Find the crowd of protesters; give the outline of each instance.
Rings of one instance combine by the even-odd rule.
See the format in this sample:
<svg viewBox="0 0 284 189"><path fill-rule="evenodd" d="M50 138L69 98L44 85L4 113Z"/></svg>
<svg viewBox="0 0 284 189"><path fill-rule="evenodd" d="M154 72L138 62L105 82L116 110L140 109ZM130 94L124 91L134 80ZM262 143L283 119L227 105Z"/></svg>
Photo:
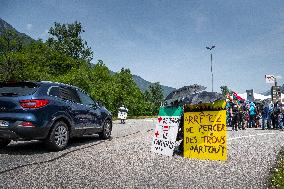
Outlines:
<svg viewBox="0 0 284 189"><path fill-rule="evenodd" d="M257 102L252 102L245 100L237 98L234 95L233 98L228 98L227 107L226 105L227 113L227 125L232 128L233 131L237 131L241 129L244 130L247 128L253 128L272 129L278 129L283 130L284 120L284 113L281 102L274 103L270 101L266 100Z"/></svg>

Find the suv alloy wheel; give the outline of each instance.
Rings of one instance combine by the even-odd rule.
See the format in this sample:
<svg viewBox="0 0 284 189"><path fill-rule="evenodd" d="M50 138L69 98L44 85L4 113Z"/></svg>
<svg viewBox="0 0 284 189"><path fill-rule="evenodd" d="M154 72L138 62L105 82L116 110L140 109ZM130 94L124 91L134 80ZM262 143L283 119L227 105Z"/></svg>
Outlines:
<svg viewBox="0 0 284 189"><path fill-rule="evenodd" d="M102 139L109 139L111 135L111 124L110 120L106 120L104 123L103 130L100 134L99 132L99 137Z"/></svg>
<svg viewBox="0 0 284 189"><path fill-rule="evenodd" d="M53 127L52 128L50 133L46 140L46 144L48 148L52 150L57 151L63 150L67 146L69 139L69 131L68 127L65 122L61 121L57 121L59 122L55 122Z"/></svg>

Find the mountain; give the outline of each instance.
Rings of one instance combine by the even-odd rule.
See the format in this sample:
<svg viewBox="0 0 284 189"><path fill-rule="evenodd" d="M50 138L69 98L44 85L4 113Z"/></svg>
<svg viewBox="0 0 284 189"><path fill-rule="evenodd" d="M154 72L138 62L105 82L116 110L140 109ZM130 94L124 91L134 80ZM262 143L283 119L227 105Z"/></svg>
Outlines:
<svg viewBox="0 0 284 189"><path fill-rule="evenodd" d="M8 23L7 22L0 18L0 35L2 35L3 34L5 30L11 30L17 33L20 38L22 38L23 42L26 43L30 43L35 40L33 39L29 36L24 33L21 33L19 32Z"/></svg>
<svg viewBox="0 0 284 189"><path fill-rule="evenodd" d="M143 92L147 90L152 83L148 81L147 81L139 76L135 75L132 75L135 82L138 86ZM170 87L162 85L161 86L163 90L163 92L164 98L173 91L177 89Z"/></svg>
<svg viewBox="0 0 284 189"><path fill-rule="evenodd" d="M152 83L148 81L137 75L134 75L133 73L132 77L135 82L141 91L144 92L149 89L149 86L154 83ZM161 87L163 91L164 98L168 96L172 91L177 90L174 88L162 85L161 86ZM110 72L112 75L116 73L110 70Z"/></svg>

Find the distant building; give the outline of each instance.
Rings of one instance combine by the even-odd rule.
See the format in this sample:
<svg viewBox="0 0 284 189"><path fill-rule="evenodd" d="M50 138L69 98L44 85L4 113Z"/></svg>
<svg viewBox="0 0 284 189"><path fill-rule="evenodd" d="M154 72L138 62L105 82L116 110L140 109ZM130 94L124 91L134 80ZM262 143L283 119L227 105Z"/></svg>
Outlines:
<svg viewBox="0 0 284 189"><path fill-rule="evenodd" d="M271 93L272 101L274 102L281 101L281 87L279 86L272 86L271 89Z"/></svg>
<svg viewBox="0 0 284 189"><path fill-rule="evenodd" d="M256 100L254 98L254 96L253 89L249 90L246 90L247 96L247 100L252 101Z"/></svg>

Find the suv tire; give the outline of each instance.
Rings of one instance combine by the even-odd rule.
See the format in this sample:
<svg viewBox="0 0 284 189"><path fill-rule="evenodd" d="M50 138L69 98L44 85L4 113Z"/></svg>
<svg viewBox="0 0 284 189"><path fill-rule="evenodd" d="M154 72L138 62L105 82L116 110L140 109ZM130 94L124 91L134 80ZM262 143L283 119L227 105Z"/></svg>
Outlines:
<svg viewBox="0 0 284 189"><path fill-rule="evenodd" d="M60 151L64 149L65 149L68 144L69 138L69 129L66 123L62 121L58 121L54 123L51 129L50 133L45 141L47 148L53 151Z"/></svg>
<svg viewBox="0 0 284 189"><path fill-rule="evenodd" d="M112 130L111 126L111 122L110 120L106 120L103 125L103 131L99 133L97 134L99 134L99 138L102 139L109 139L111 136L111 128Z"/></svg>
<svg viewBox="0 0 284 189"><path fill-rule="evenodd" d="M12 140L4 139L0 138L0 148L3 148L7 146L11 141Z"/></svg>

